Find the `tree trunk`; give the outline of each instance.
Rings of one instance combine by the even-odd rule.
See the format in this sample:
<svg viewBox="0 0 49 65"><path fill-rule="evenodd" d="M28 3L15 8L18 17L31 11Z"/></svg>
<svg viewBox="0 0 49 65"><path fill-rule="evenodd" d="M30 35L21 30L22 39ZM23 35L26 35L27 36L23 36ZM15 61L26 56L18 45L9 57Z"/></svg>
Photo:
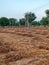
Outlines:
<svg viewBox="0 0 49 65"><path fill-rule="evenodd" d="M25 22L25 27L29 27L30 26L28 21Z"/></svg>

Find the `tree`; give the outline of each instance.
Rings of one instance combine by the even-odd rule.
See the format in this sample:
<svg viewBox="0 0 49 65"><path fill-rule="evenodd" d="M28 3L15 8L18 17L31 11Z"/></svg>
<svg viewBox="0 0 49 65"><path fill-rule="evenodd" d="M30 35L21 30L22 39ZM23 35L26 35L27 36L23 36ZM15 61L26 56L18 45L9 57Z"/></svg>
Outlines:
<svg viewBox="0 0 49 65"><path fill-rule="evenodd" d="M34 21L31 23L31 25L36 26L40 26L40 22Z"/></svg>
<svg viewBox="0 0 49 65"><path fill-rule="evenodd" d="M46 17L43 17L40 22L42 26L43 25L49 25L49 10L44 11L46 12Z"/></svg>
<svg viewBox="0 0 49 65"><path fill-rule="evenodd" d="M41 25L49 25L49 21L47 17L43 17L41 21L40 20Z"/></svg>
<svg viewBox="0 0 49 65"><path fill-rule="evenodd" d="M19 22L15 22L17 23L14 25L18 27L19 26Z"/></svg>
<svg viewBox="0 0 49 65"><path fill-rule="evenodd" d="M25 25L25 18L23 18L19 20L20 25Z"/></svg>
<svg viewBox="0 0 49 65"><path fill-rule="evenodd" d="M49 16L49 10L46 10L46 14L48 18Z"/></svg>
<svg viewBox="0 0 49 65"><path fill-rule="evenodd" d="M15 26L15 25L17 21L18 20L14 18L10 18L9 20L10 26Z"/></svg>
<svg viewBox="0 0 49 65"><path fill-rule="evenodd" d="M25 18L26 20L25 25L29 27L31 22L35 20L36 18L35 14L31 12L25 14Z"/></svg>
<svg viewBox="0 0 49 65"><path fill-rule="evenodd" d="M1 17L0 20L0 25L3 26L8 26L9 24L9 19L5 17Z"/></svg>

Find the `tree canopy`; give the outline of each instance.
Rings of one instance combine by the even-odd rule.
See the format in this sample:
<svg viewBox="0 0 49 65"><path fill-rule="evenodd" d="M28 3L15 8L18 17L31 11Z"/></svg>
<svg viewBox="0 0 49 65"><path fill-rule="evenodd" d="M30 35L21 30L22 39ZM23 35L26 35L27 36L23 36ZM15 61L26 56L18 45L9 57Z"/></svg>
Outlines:
<svg viewBox="0 0 49 65"><path fill-rule="evenodd" d="M44 11L46 12L47 17L49 17L49 10Z"/></svg>
<svg viewBox="0 0 49 65"><path fill-rule="evenodd" d="M0 20L0 25L3 26L8 26L9 24L9 19L5 17L1 17Z"/></svg>
<svg viewBox="0 0 49 65"><path fill-rule="evenodd" d="M25 18L23 18L19 20L20 25L25 25Z"/></svg>
<svg viewBox="0 0 49 65"><path fill-rule="evenodd" d="M12 18L2 17L0 19L0 26L4 26L2 27L7 26L23 26L21 25L26 26L28 27L33 25L34 26L47 25L49 26L49 12L48 8L45 12L46 16L45 17L41 17L43 18L39 21L35 21L36 17L35 13L29 12L25 13L25 14L24 18L22 18L18 20L16 18Z"/></svg>
<svg viewBox="0 0 49 65"><path fill-rule="evenodd" d="M29 26L30 23L36 19L36 17L34 13L30 12L29 12L25 14L25 17L27 26Z"/></svg>

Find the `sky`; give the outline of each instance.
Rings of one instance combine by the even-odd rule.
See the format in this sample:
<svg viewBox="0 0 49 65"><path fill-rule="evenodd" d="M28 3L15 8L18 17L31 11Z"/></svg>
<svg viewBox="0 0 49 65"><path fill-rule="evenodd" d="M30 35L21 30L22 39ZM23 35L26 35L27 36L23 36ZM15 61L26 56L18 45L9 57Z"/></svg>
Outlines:
<svg viewBox="0 0 49 65"><path fill-rule="evenodd" d="M0 0L0 17L3 17L14 18L18 19L23 18L26 12L31 12L35 13L36 17L37 15L37 20L40 20L43 16L47 16L45 14L45 10L48 9L49 9L49 0Z"/></svg>

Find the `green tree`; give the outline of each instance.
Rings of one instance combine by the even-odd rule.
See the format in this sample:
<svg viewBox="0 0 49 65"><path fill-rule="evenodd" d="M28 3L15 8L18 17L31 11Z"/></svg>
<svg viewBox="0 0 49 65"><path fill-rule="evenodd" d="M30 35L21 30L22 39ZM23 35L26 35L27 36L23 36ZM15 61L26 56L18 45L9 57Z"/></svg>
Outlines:
<svg viewBox="0 0 49 65"><path fill-rule="evenodd" d="M19 22L15 22L17 23L14 25L18 27L19 26Z"/></svg>
<svg viewBox="0 0 49 65"><path fill-rule="evenodd" d="M5 17L1 17L0 20L0 25L3 26L8 26L9 24L9 19Z"/></svg>
<svg viewBox="0 0 49 65"><path fill-rule="evenodd" d="M31 25L36 26L40 26L40 22L34 21L31 23Z"/></svg>
<svg viewBox="0 0 49 65"><path fill-rule="evenodd" d="M40 20L41 25L49 25L49 21L47 17L43 17L41 21Z"/></svg>
<svg viewBox="0 0 49 65"><path fill-rule="evenodd" d="M10 18L9 20L10 26L15 26L17 21L18 20L14 18Z"/></svg>
<svg viewBox="0 0 49 65"><path fill-rule="evenodd" d="M46 17L43 17L40 22L42 26L43 25L49 25L49 10L44 11L46 12Z"/></svg>
<svg viewBox="0 0 49 65"><path fill-rule="evenodd" d="M29 27L31 22L35 20L36 18L35 14L31 12L25 14L25 18L26 20L25 25Z"/></svg>
<svg viewBox="0 0 49 65"><path fill-rule="evenodd" d="M20 25L25 25L25 18L23 18L19 20Z"/></svg>
<svg viewBox="0 0 49 65"><path fill-rule="evenodd" d="M49 10L46 10L46 14L48 18L49 16Z"/></svg>

